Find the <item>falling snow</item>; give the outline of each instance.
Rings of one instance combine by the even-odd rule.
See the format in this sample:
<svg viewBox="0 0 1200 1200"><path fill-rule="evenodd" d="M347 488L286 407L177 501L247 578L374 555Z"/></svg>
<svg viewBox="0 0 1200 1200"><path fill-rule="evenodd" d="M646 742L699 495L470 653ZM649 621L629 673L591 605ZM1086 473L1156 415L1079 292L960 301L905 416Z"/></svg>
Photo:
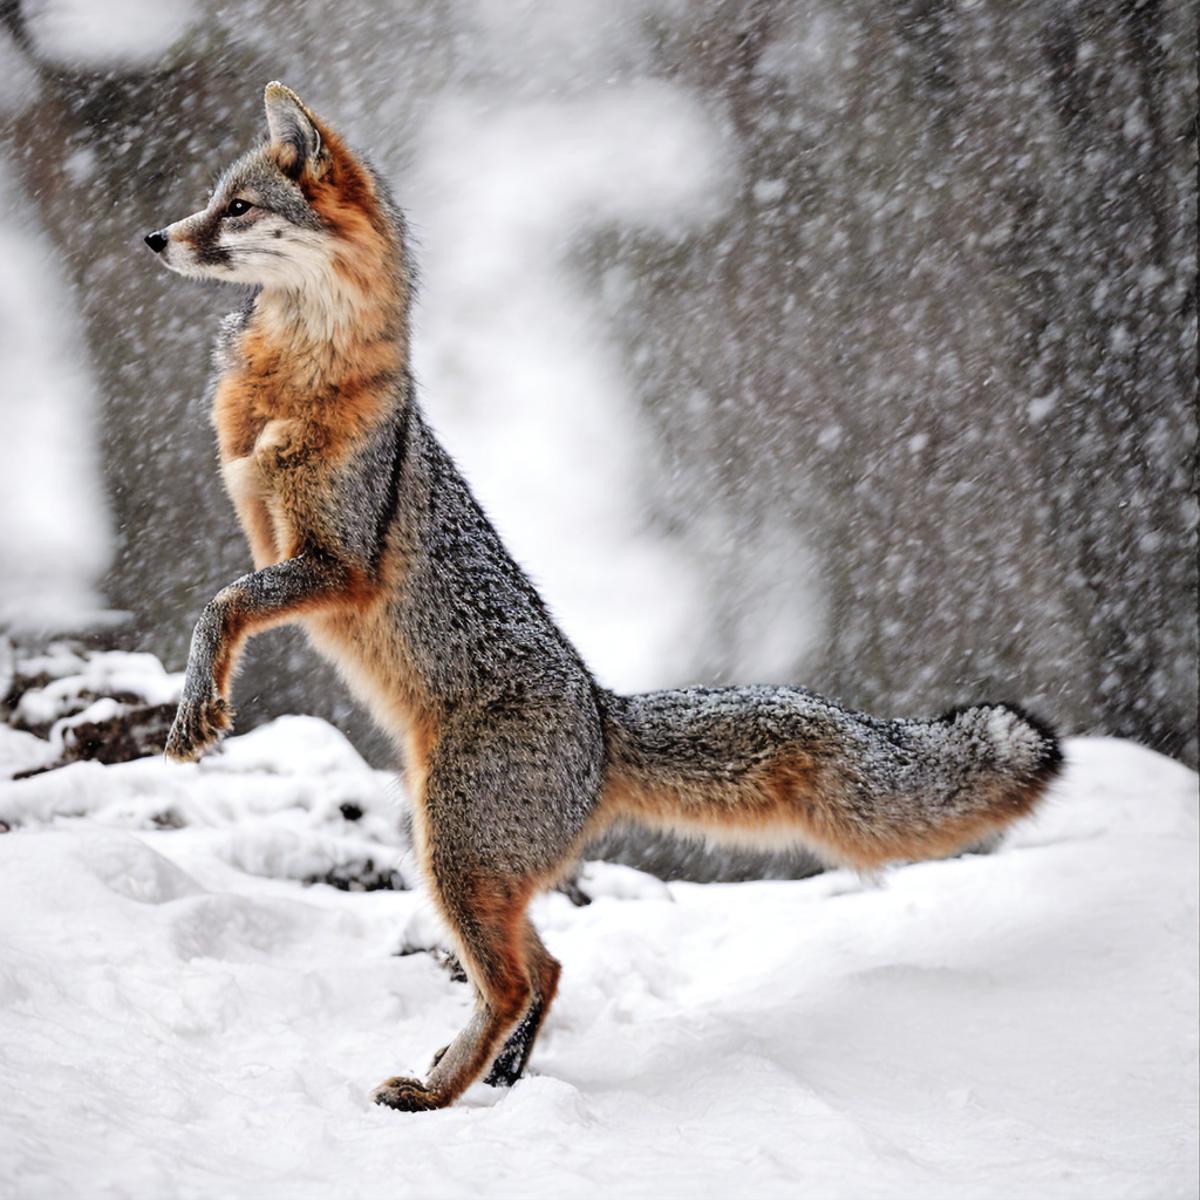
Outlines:
<svg viewBox="0 0 1200 1200"><path fill-rule="evenodd" d="M1196 487L1196 14L1191 4L782 0L376 0L339 4L260 0L20 0L0 6L0 1088L0 1195L154 1197L547 1194L1194 1196L1196 1189L1197 496ZM880 891L844 875L733 885L668 883L614 863L590 863L577 882L590 907L547 895L534 913L567 971L531 1076L503 1097L479 1084L457 1110L405 1120L365 1100L382 1074L420 1068L466 1013L408 851L391 750L297 637L281 630L254 642L237 688L240 736L200 768L65 760L79 726L174 701L195 615L249 560L219 481L204 396L214 329L236 297L157 271L140 238L200 205L220 168L262 134L261 88L280 77L371 155L408 213L420 284L413 347L422 403L504 536L604 685L626 690L718 683L798 683L883 716L914 716L989 698L1025 704L1073 735L1057 800L994 854L904 868ZM803 875L812 861L715 854L632 838L602 849L670 876Z"/></svg>

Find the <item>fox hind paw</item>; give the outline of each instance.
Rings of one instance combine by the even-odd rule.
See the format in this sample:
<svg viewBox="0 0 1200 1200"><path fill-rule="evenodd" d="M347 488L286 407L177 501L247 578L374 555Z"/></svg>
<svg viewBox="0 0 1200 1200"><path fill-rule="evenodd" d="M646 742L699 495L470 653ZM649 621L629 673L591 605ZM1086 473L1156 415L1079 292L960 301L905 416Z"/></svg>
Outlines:
<svg viewBox="0 0 1200 1200"><path fill-rule="evenodd" d="M220 696L212 696L202 700L191 700L185 697L180 703L166 742L165 752L166 758L179 762L193 762L220 740L232 725L232 710Z"/></svg>
<svg viewBox="0 0 1200 1200"><path fill-rule="evenodd" d="M432 1110L443 1106L441 1099L417 1080L403 1077L392 1077L373 1090L372 1095L373 1102L401 1111L412 1112Z"/></svg>

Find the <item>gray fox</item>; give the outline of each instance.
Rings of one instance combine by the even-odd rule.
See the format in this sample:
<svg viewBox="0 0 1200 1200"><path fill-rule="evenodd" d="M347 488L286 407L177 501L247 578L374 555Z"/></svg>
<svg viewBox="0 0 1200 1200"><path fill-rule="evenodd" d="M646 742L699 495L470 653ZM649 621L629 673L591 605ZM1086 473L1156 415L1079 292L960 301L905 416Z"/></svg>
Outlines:
<svg viewBox="0 0 1200 1200"><path fill-rule="evenodd" d="M1032 809L1061 765L1054 732L1012 706L979 704L928 721L874 719L794 686L692 688L621 697L599 686L497 534L420 412L409 370L411 280L403 220L380 176L288 88L271 82L264 93L269 140L232 163L204 209L144 238L165 265L180 274L250 285L248 299L221 327L211 402L223 476L257 568L221 590L204 608L193 635L182 698L166 746L172 760L194 761L230 727L234 664L247 637L276 625L298 621L394 739L403 757L417 854L478 999L469 1023L435 1059L427 1079L389 1078L374 1091L376 1101L404 1111L447 1106L484 1072L497 1085L520 1077L561 974L527 917L529 898L569 869L585 844L617 821L639 822L716 840L804 844L830 862L869 870L892 861L946 855L987 838Z"/></svg>

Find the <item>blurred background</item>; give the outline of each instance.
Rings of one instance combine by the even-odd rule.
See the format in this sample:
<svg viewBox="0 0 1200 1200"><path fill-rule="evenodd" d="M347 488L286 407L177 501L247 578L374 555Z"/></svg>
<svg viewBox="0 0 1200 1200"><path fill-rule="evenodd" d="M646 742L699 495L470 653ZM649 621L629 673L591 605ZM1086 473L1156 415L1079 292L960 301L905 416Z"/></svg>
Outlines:
<svg viewBox="0 0 1200 1200"><path fill-rule="evenodd" d="M280 77L373 158L409 214L419 275L415 366L426 410L494 520L604 684L626 690L699 682L797 682L882 715L922 715L980 697L1023 702L1069 732L1124 736L1197 765L1196 348L1196 3L1152 0L354 0L0 0L0 621L18 641L57 632L154 652L179 669L201 605L250 563L220 482L203 398L215 325L237 295L166 274L140 243L144 233L201 207L219 170L263 133L262 85ZM241 728L290 710L329 717L377 764L392 753L297 633L282 630L254 641L238 688Z"/></svg>

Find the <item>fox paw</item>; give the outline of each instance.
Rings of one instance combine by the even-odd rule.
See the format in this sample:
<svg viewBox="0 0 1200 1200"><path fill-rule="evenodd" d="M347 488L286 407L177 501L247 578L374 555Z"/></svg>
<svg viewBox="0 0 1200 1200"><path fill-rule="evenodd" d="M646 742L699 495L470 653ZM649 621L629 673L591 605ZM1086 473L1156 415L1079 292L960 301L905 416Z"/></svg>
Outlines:
<svg viewBox="0 0 1200 1200"><path fill-rule="evenodd" d="M417 1080L403 1077L391 1077L372 1091L372 1098L375 1103L406 1112L426 1111L442 1107L444 1103L437 1094L429 1090Z"/></svg>
<svg viewBox="0 0 1200 1200"><path fill-rule="evenodd" d="M178 762L195 762L208 749L219 741L232 724L232 711L220 696L214 695L204 699L195 700L185 697L180 703L166 742L165 757Z"/></svg>

